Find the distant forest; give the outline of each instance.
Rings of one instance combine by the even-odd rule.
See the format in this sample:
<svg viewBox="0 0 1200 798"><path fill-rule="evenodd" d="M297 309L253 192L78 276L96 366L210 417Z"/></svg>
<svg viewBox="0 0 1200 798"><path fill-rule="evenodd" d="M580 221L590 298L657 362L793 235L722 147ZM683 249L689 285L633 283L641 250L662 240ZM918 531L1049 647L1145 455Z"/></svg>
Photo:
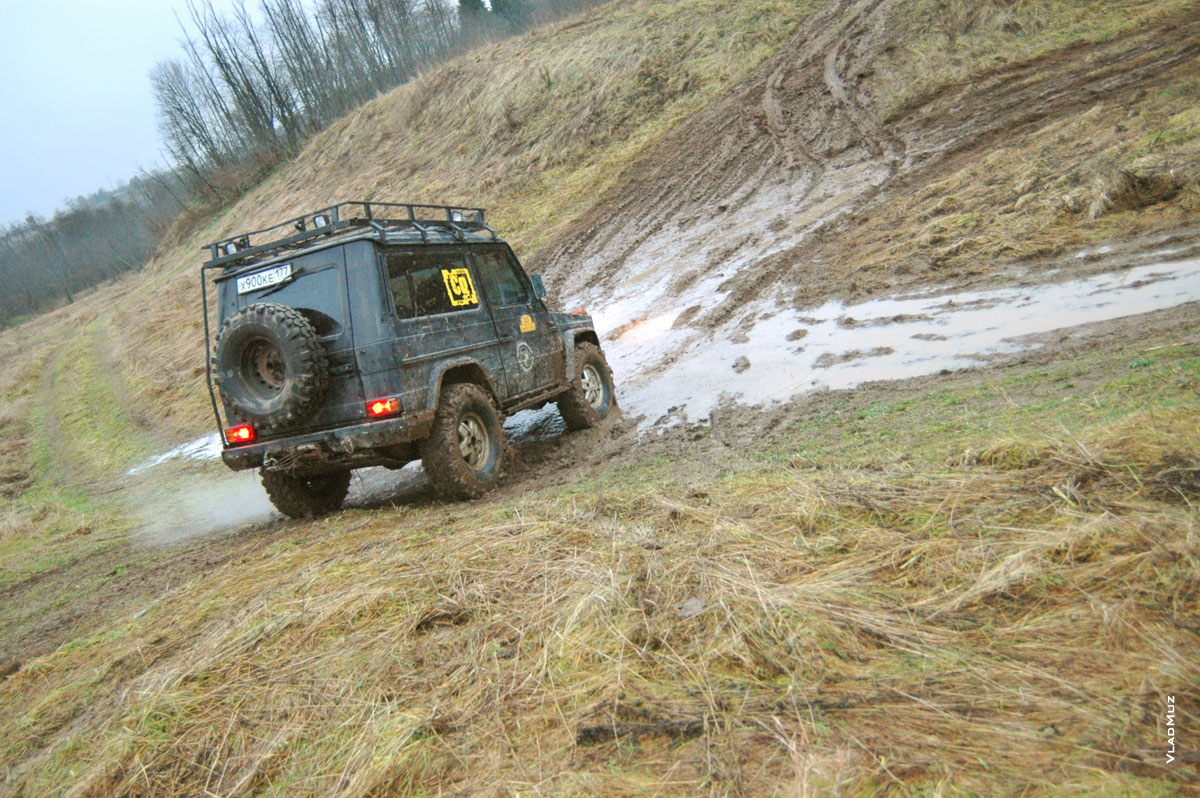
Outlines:
<svg viewBox="0 0 1200 798"><path fill-rule="evenodd" d="M294 155L313 135L362 103L481 43L519 33L535 25L596 5L603 0L402 0L259 0L256 16L240 0L229 16L216 11L211 0L186 0L179 57L157 63L149 75L165 154L173 165L165 171L142 174L117 189L75 199L48 220L30 214L24 221L0 230L0 327L72 300L77 293L146 263L173 224L196 222L235 200L281 161Z"/></svg>
<svg viewBox="0 0 1200 798"><path fill-rule="evenodd" d="M59 304L72 302L79 292L145 264L179 210L186 185L170 175L158 174L136 178L114 190L104 190L70 201L49 220L30 213L23 221L7 228L0 227L0 326L6 326Z"/></svg>

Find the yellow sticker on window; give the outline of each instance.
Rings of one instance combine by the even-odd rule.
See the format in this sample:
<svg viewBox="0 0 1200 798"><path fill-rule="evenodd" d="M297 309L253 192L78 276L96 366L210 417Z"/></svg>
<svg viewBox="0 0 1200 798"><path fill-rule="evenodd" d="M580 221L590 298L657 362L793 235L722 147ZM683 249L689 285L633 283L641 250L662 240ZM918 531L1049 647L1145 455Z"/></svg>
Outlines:
<svg viewBox="0 0 1200 798"><path fill-rule="evenodd" d="M476 292L468 269L463 268L443 269L442 274L451 305L455 307L474 305L478 303Z"/></svg>
<svg viewBox="0 0 1200 798"><path fill-rule="evenodd" d="M536 331L536 324L530 315L522 315L520 321L520 332L525 333Z"/></svg>

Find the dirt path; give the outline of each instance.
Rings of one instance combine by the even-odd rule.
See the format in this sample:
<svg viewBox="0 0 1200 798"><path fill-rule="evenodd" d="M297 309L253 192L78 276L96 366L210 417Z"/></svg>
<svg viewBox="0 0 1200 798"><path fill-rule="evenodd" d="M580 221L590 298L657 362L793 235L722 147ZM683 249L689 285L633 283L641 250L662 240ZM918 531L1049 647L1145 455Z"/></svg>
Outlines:
<svg viewBox="0 0 1200 798"><path fill-rule="evenodd" d="M167 549L149 547L131 542L124 536L108 543L99 540L97 549L55 568L47 569L0 591L0 602L9 609L0 637L3 642L0 661L24 661L50 652L67 641L130 618L164 595L232 562L259 554L292 531L290 526L280 520L210 534Z"/></svg>

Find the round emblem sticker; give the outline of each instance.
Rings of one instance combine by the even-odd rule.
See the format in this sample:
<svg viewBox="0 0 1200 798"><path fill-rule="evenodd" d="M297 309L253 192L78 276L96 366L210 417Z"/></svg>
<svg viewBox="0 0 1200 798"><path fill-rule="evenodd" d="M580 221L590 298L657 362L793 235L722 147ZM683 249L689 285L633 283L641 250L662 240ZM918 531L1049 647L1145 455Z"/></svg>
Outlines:
<svg viewBox="0 0 1200 798"><path fill-rule="evenodd" d="M526 372L532 369L534 361L534 355L530 346L523 341L518 343L517 348L517 361L521 369Z"/></svg>

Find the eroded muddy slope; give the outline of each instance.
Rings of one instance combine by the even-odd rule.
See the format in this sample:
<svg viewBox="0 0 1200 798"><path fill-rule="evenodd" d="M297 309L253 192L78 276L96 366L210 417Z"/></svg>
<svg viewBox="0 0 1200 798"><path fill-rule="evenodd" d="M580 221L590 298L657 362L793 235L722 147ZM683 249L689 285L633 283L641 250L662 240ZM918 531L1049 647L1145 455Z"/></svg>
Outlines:
<svg viewBox="0 0 1200 798"><path fill-rule="evenodd" d="M1181 80L1200 56L1200 23L1194 14L1168 12L1147 19L1136 33L1109 41L1077 42L1023 61L999 56L980 75L921 93L911 75L901 91L901 72L911 70L912 2L834 2L811 19L780 52L732 94L679 126L660 146L629 167L621 180L541 261L559 298L592 309L609 341L633 333L643 361L686 371L707 342L761 339L777 326L780 340L793 328L779 314L813 315L830 300L860 301L929 286L960 290L986 279L1050 269L1092 275L1094 258L1064 256L1064 243L1104 234L1104 214L1176 198L1188 178L1176 176L1176 194L1154 192L1153 179L1129 168L1126 184L1104 184L1102 171L1075 163L1089 148L1108 145L1107 115ZM1014 188L1008 181L1014 162L1035 154L1039 135L1057 138L1063 157ZM1071 171L1062 210L1044 207L1037 189ZM995 246L996 241L1036 222L1046 243ZM964 187L963 168L992 163L995 173ZM1163 229L1195 219L1188 204L1156 223ZM1146 263L1132 258L1105 262L1111 271ZM926 206L903 217L900 207L919 200ZM1007 217L1012 228L994 232L987 226Z"/></svg>

